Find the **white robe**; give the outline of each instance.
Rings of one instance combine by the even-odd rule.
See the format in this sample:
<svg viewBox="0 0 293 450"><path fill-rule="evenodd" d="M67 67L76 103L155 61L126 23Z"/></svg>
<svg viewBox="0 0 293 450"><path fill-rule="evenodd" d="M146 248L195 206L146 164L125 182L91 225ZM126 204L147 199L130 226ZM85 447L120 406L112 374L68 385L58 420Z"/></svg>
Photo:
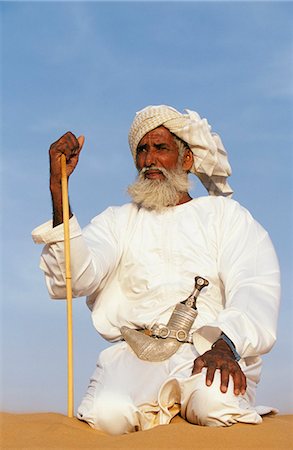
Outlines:
<svg viewBox="0 0 293 450"><path fill-rule="evenodd" d="M240 356L243 369L248 368L249 376L255 385L259 381L261 366L260 355L268 352L275 343L280 291L278 262L268 234L252 217L249 212L233 200L222 197L201 197L175 207L171 207L160 213L139 209L133 204L109 208L96 217L82 232L74 216L70 221L73 297L87 296L87 302L92 311L92 318L95 328L105 338L113 342L121 339L120 328L124 325L134 328L147 327L155 323L167 323L175 304L188 297L194 285L194 276L199 275L209 280L209 286L200 293L197 303L198 315L192 327L194 347L197 355L207 351L222 331L233 341ZM51 221L33 230L34 242L46 244L41 257L41 267L45 274L47 286L52 299L65 298L65 269L63 251L63 225L53 228ZM253 392L248 401L253 402Z"/></svg>

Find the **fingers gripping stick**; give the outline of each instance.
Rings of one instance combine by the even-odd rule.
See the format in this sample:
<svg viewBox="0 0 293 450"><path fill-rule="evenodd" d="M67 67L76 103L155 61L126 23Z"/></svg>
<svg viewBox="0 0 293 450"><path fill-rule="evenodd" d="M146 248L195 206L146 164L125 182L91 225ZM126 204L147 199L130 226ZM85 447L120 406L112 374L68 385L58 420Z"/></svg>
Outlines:
<svg viewBox="0 0 293 450"><path fill-rule="evenodd" d="M72 321L72 294L71 279L70 256L70 247L69 224L69 213L68 190L66 168L66 158L63 153L61 156L61 175L62 197L63 224L64 226L64 241L65 263L66 290L67 306L67 347L68 385L68 404L67 402L68 417L73 417L74 413L74 399L73 376L73 344Z"/></svg>

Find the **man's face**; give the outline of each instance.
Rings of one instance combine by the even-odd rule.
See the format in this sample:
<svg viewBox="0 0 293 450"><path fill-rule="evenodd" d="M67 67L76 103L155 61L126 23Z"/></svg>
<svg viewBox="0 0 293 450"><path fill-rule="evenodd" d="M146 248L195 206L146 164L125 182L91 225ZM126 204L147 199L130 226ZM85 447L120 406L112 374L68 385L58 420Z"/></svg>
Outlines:
<svg viewBox="0 0 293 450"><path fill-rule="evenodd" d="M161 126L147 133L138 144L136 162L137 168L140 172L144 168L148 169L145 173L145 178L156 180L162 180L166 178L160 170L161 168L168 170L177 168L179 154L177 145L174 140L173 136L168 129L163 126Z"/></svg>

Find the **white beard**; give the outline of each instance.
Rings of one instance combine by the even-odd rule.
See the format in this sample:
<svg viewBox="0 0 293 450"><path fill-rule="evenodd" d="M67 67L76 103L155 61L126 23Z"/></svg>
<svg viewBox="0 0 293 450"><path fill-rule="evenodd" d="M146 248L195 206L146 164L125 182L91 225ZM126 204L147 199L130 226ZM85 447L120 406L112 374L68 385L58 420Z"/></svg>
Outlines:
<svg viewBox="0 0 293 450"><path fill-rule="evenodd" d="M186 193L190 187L190 183L188 179L188 174L179 167L172 170L168 170L158 167L149 167L153 170L160 170L166 178L162 180L153 180L145 178L145 172L147 172L148 168L144 168L140 171L136 180L133 184L128 187L128 193L131 197L133 202L139 206L150 210L161 211L167 207L174 206L178 204L183 193Z"/></svg>

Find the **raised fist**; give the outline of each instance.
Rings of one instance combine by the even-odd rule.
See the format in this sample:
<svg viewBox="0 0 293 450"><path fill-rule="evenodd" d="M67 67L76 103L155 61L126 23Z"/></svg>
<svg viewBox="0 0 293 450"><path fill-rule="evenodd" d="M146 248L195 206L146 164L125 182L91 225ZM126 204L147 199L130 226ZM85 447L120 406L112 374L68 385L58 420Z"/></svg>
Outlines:
<svg viewBox="0 0 293 450"><path fill-rule="evenodd" d="M76 138L74 134L70 132L67 132L60 138L50 146L49 152L50 158L50 181L51 187L56 184L60 185L61 181L61 155L65 153L66 159L66 166L67 178L71 175L75 168L78 162L80 152L82 148L84 141L84 135Z"/></svg>

